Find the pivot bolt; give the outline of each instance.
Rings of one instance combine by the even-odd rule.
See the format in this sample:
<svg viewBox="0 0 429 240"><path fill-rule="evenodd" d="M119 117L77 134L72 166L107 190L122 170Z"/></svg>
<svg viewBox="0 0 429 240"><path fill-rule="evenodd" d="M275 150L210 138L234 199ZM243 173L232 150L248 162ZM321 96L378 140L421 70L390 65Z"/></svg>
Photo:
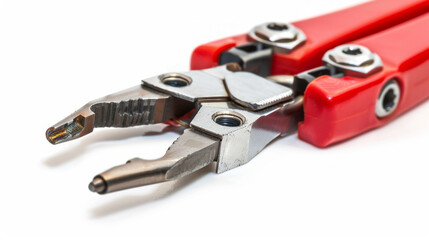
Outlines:
<svg viewBox="0 0 429 240"><path fill-rule="evenodd" d="M382 69L383 64L379 56L371 51L366 47L354 44L345 44L347 45L342 45L330 50L323 55L323 60L325 64L330 65L345 71L346 75L358 77L366 77Z"/></svg>
<svg viewBox="0 0 429 240"><path fill-rule="evenodd" d="M394 112L397 107L398 106L401 95L401 90L397 81L397 80L393 79L391 80L390 80L385 84L381 90L376 103L376 109L375 113L378 118L383 118L388 116Z"/></svg>
<svg viewBox="0 0 429 240"><path fill-rule="evenodd" d="M267 45L273 47L277 50L283 52L289 52L293 50L306 41L306 37L304 33L300 30L291 24L288 23L270 22L259 25L255 27L249 32L249 36L257 41Z"/></svg>

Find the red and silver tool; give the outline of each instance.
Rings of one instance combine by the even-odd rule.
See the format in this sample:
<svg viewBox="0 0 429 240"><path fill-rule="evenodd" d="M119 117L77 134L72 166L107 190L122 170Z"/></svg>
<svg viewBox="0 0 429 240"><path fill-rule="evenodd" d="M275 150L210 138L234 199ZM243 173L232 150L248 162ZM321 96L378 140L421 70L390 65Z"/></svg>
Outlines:
<svg viewBox="0 0 429 240"><path fill-rule="evenodd" d="M275 138L297 132L301 139L319 147L323 147L350 138L373 128L382 126L428 97L429 91L429 1L417 0L378 0L333 13L294 23L266 23L255 27L249 33L223 39L199 46L192 54L191 65L192 71L180 73L168 73L143 80L140 85L90 102L77 111L47 130L46 137L53 144L69 141L83 136L93 131L94 127L129 127L139 125L174 122L187 128L160 159L150 161L137 158L97 175L89 185L90 190L101 194L129 188L177 179L198 170L216 161L216 171L220 173L247 163Z"/></svg>

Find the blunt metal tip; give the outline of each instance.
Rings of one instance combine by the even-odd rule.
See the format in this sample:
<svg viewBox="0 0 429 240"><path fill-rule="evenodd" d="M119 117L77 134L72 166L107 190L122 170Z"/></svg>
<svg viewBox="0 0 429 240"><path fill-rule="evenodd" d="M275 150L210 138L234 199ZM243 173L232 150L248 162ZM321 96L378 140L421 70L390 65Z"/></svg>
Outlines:
<svg viewBox="0 0 429 240"><path fill-rule="evenodd" d="M187 129L170 147L164 156L155 160L147 160L136 158L130 160L125 164L114 167L95 176L93 180L89 185L90 191L104 194L126 189L169 181L178 179L194 172L206 166L215 160L218 156L219 144L219 139L210 136L192 129Z"/></svg>
<svg viewBox="0 0 429 240"><path fill-rule="evenodd" d="M95 177L91 183L90 183L88 187L91 192L102 193L106 191L107 189L105 181L100 177Z"/></svg>

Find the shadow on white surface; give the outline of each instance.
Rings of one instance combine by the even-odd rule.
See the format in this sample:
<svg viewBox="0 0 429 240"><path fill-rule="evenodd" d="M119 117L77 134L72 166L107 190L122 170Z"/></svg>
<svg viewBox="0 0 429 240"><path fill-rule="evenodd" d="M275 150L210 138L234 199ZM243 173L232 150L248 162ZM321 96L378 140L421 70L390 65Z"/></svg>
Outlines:
<svg viewBox="0 0 429 240"><path fill-rule="evenodd" d="M167 182L159 184L155 190L151 192L147 193L143 195L133 195L123 196L105 204L100 206L93 209L90 217L94 219L98 219L109 216L113 214L117 213L148 204L152 202L160 200L169 197L173 195L185 187L189 187L193 183L194 183L198 180L200 180L209 173L215 172L215 164L212 164L194 173L174 181Z"/></svg>
<svg viewBox="0 0 429 240"><path fill-rule="evenodd" d="M153 124L148 126L137 127L127 128L121 128L109 129L109 131L99 132L94 131L91 135L85 136L81 139L77 139L81 142L70 149L61 152L55 155L48 158L44 161L44 164L49 167L58 167L83 155L92 144L103 142L112 141L118 141L140 136L143 137L151 136L160 135L167 132L174 132L181 136L184 128L166 125L162 128L154 128Z"/></svg>

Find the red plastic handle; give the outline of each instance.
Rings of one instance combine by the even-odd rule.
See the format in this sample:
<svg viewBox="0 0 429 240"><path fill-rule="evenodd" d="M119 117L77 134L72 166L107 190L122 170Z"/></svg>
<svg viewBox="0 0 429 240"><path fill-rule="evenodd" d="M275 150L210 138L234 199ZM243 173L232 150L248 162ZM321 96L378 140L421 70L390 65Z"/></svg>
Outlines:
<svg viewBox="0 0 429 240"><path fill-rule="evenodd" d="M304 140L319 147L324 147L336 142L352 137L371 129L384 125L420 102L429 97L429 13L398 26L354 42L352 43L364 46L380 56L384 64L382 71L364 79L345 77L339 79L327 76L319 77L308 85L304 96L304 122L300 123L299 130L299 137ZM383 86L391 79L398 81L401 91L401 95L398 106L392 114L385 118L378 118L375 113L377 99Z"/></svg>
<svg viewBox="0 0 429 240"><path fill-rule="evenodd" d="M429 11L429 0L376 0L336 12L302 21L295 22L292 24L301 29L307 36L307 40L305 44L288 54L284 54L274 53L271 72L272 75L283 74L296 74L301 72L321 65L321 58L326 51L340 44L358 39L388 28L415 17ZM217 66L220 53L233 47L254 41L248 38L247 34L240 35L231 37L208 43L200 46L195 49L192 55L191 62L191 69L196 70Z"/></svg>

